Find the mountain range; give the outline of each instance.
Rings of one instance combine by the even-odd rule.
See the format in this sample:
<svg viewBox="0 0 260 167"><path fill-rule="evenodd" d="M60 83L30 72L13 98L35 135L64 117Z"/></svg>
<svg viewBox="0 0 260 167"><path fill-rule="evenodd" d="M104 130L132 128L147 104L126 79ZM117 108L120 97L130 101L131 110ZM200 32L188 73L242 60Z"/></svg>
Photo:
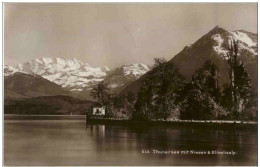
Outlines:
<svg viewBox="0 0 260 167"><path fill-rule="evenodd" d="M152 73L150 67L141 63L125 65L111 70L105 66L95 68L74 58L73 59L51 58L39 58L18 65L15 67L4 65L4 84L5 98L28 98L42 96L55 96L59 95L70 96L82 99L91 99L90 92L92 86L102 81L106 82L111 90L112 93L119 93L124 94L131 92L137 94L144 79ZM190 80L193 74L203 65L206 60L210 60L216 64L220 71L220 82L222 85L228 82L228 65L226 60L226 56L231 39L239 42L239 57L244 63L251 78L253 87L257 90L257 69L258 65L257 61L258 57L258 47L257 34L242 30L232 31L217 26L203 36L194 43L187 46L170 60L166 63L174 63L177 67L182 75L188 80Z"/></svg>
<svg viewBox="0 0 260 167"><path fill-rule="evenodd" d="M127 84L137 79L149 70L149 67L143 64L139 63L121 66L112 70L105 66L95 68L91 66L76 59L46 58L39 58L41 59L36 59L20 64L15 67L5 65L4 69L5 83L5 97L32 97L52 95L68 95L79 98L84 99L91 99L90 94L92 86L104 80L109 85L111 92L116 93L123 88Z"/></svg>
<svg viewBox="0 0 260 167"><path fill-rule="evenodd" d="M25 72L28 74L34 75L38 75L48 80L72 91L81 91L85 88L90 87L98 82L102 81L105 78L107 70L108 72L109 70L107 66L95 68L91 67L86 63L82 63L76 59L46 58L41 58L22 63L24 64L20 64L15 68L21 71Z"/></svg>

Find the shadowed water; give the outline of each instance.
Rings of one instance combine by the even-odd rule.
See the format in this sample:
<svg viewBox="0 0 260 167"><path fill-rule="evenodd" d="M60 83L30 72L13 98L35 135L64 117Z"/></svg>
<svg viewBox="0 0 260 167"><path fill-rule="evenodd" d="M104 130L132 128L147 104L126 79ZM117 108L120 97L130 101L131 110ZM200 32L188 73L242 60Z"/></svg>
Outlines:
<svg viewBox="0 0 260 167"><path fill-rule="evenodd" d="M203 128L203 129L188 127L167 127L159 126L147 127L131 126L109 125L85 125L84 118L75 120L71 119L67 120L5 120L4 127L4 165L8 166L17 165L27 166L31 165L36 166L45 166L47 165L58 166L112 165L188 165L257 165L257 130L247 130L221 129L217 130ZM213 150L222 151L232 151L236 153L235 155L191 154L169 154L153 153L157 151L201 151L212 152Z"/></svg>

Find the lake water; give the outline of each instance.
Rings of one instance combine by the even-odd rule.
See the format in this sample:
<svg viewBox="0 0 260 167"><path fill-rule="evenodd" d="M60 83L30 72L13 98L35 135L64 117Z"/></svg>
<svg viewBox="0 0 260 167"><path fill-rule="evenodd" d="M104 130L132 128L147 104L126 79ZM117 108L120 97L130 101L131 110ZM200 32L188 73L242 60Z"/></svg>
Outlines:
<svg viewBox="0 0 260 167"><path fill-rule="evenodd" d="M53 166L65 166L108 165L159 165L163 166L180 165L194 165L198 166L205 165L257 165L257 130L211 129L203 129L188 127L165 127L161 126L151 127L109 125L86 125L83 117L77 117L74 119L66 119L59 117L59 119L46 120L14 119L5 119L4 124L4 166L11 166L19 165L26 166L44 166L48 165ZM223 154L223 151L230 153L235 153L235 155ZM216 155L215 149L218 153Z"/></svg>

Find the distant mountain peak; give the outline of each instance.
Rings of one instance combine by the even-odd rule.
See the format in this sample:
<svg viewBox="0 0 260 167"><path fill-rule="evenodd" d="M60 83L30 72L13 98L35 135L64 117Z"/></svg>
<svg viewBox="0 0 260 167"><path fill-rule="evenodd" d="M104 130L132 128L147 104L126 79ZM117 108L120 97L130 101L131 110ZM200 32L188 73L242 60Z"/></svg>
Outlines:
<svg viewBox="0 0 260 167"><path fill-rule="evenodd" d="M219 25L217 25L211 30L225 30L227 29Z"/></svg>
<svg viewBox="0 0 260 167"><path fill-rule="evenodd" d="M257 47L258 43L257 38L257 34L249 32L243 30L239 30L231 31L219 26L216 26L192 45L189 45L184 48L185 52L186 51L192 48L190 46L197 48L203 46L201 45L206 45L204 46L208 48L206 49L212 48L215 52L223 57L227 54L229 46L232 40L238 41L238 47L240 51L244 51L249 52L253 55L257 55Z"/></svg>
<svg viewBox="0 0 260 167"><path fill-rule="evenodd" d="M225 74L224 78L228 78L228 74L225 73L228 71L227 67L224 65L225 63L226 56L229 51L228 49L230 45L232 40L237 41L238 43L238 48L239 52L238 55L244 62L246 66L249 63L257 63L256 59L258 54L258 37L256 33L248 32L243 30L239 30L231 31L219 26L217 26L204 35L194 43L191 45L192 47L187 46L180 52L170 60L172 62L177 65L180 71L186 78L190 78L193 74L206 60L210 60L219 65L221 72ZM252 71L252 79L254 75Z"/></svg>
<svg viewBox="0 0 260 167"><path fill-rule="evenodd" d="M216 26L208 32L208 34L213 35L217 33L224 33L230 31L228 30L227 29L222 27L218 25Z"/></svg>
<svg viewBox="0 0 260 167"><path fill-rule="evenodd" d="M135 76L139 78L142 75L148 71L149 71L149 67L144 64L140 63L133 63L135 64L131 64L125 65L123 67L123 71L125 75L130 75Z"/></svg>
<svg viewBox="0 0 260 167"><path fill-rule="evenodd" d="M124 86L126 86L126 84L136 80L150 70L148 66L142 63L132 63L134 64L130 64L124 65L109 72L107 76L104 80L105 82L109 83L109 87L114 89L115 88L121 88Z"/></svg>
<svg viewBox="0 0 260 167"><path fill-rule="evenodd" d="M56 58L40 58L32 60L31 60L22 64L17 65L17 70L24 71L29 74L35 75L39 75L48 80L64 87L71 89L78 88L76 89L80 91L83 89L78 89L79 87L82 88L87 87L94 84L94 83L99 82L105 78L107 70L110 70L106 67L101 67L95 68L90 66L86 63L84 63L80 61L75 58L68 59Z"/></svg>

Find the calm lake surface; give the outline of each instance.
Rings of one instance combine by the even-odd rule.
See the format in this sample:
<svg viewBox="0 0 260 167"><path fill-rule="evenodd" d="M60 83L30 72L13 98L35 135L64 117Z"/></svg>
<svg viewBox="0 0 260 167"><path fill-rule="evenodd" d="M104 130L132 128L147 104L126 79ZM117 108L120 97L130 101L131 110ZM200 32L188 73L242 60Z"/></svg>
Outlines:
<svg viewBox="0 0 260 167"><path fill-rule="evenodd" d="M11 166L17 165L24 166L71 166L102 165L159 165L163 166L180 165L192 165L196 166L207 165L257 165L257 130L213 129L186 127L165 127L161 126L151 127L108 125L85 125L84 116L69 117L63 116L57 116L41 117L45 120L37 120L39 117L30 117L22 116L17 119L17 117L5 116L4 127L4 166ZM236 153L234 155L222 155L223 151ZM220 154L211 154L215 149ZM199 154L191 153L195 151Z"/></svg>

